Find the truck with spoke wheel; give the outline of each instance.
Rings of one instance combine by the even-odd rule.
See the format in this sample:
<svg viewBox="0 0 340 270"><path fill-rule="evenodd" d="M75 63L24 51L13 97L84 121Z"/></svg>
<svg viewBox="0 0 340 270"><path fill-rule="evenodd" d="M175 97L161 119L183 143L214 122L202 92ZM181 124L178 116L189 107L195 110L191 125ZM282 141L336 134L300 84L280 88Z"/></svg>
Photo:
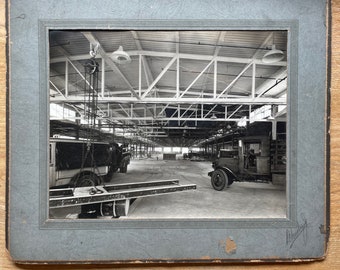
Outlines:
<svg viewBox="0 0 340 270"><path fill-rule="evenodd" d="M214 189L221 192L225 187L229 187L235 181L271 182L274 177L285 177L286 169L286 156L285 133L284 135L284 140L271 140L269 136L255 136L243 137L239 139L237 147L232 148L220 149L217 156L217 159L213 161L212 166L214 170L208 173L211 179L211 184Z"/></svg>

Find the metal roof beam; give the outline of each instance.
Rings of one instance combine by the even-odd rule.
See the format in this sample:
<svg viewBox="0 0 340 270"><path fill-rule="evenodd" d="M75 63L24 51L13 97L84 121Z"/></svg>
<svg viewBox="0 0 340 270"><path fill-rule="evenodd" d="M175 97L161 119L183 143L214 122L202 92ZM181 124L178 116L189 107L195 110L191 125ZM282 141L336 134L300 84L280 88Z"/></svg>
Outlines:
<svg viewBox="0 0 340 270"><path fill-rule="evenodd" d="M109 65L111 69L117 73L124 81L127 85L132 95L138 99L142 98L136 93L136 91L129 81L125 76L120 70L114 62L105 51L102 47L98 40L97 40L91 32L82 32L82 33L88 40L93 46L99 45L98 48L99 55L103 58L105 62ZM148 108L146 109L151 113L152 113Z"/></svg>
<svg viewBox="0 0 340 270"><path fill-rule="evenodd" d="M286 98L271 98L267 97L253 98L246 97L232 98L197 98L167 98L157 97L145 98L140 100L133 97L104 97L100 99L99 98L98 103L134 103L145 104L149 103L154 104L164 103L181 104L244 104L269 104L286 105ZM81 103L85 99L81 96L68 96L67 98L58 96L59 97L51 97L51 102L58 103L66 102L71 103Z"/></svg>
<svg viewBox="0 0 340 270"><path fill-rule="evenodd" d="M210 61L215 57L212 55L208 55L192 54L184 53L162 52L154 51L138 50L133 51L125 51L131 56L139 56L137 55L160 57L171 58L176 57L177 54L180 59L186 59L204 61ZM225 62L234 63L247 64L253 61L255 63L258 65L273 66L287 66L287 61L281 61L274 63L263 63L261 59L260 59L233 57L217 56L216 59L219 62ZM88 55L86 54L71 56L69 60L81 60L88 59ZM57 57L50 59L50 63L56 63L65 61L65 57ZM109 53L107 53L106 57L109 57Z"/></svg>
<svg viewBox="0 0 340 270"><path fill-rule="evenodd" d="M192 91L190 91L190 90L186 92L186 96L191 95L193 95L197 97L198 95L202 96L213 97L213 93L211 92L197 92L201 90L198 89L192 89ZM160 93L176 94L176 90L174 89L166 88L168 89L157 88L157 92ZM130 96L130 91L128 90L119 90L114 92L114 96L118 96L117 97L120 95ZM241 97L247 95L233 95L233 97L237 96ZM146 91L146 89L142 89L141 91L142 93ZM177 96L173 95L173 99L174 98ZM194 91L196 90L196 92Z"/></svg>
<svg viewBox="0 0 340 270"><path fill-rule="evenodd" d="M210 66L214 61L216 59L212 59L208 64L200 73L191 83L181 94L180 97L181 99L186 93L204 73Z"/></svg>
<svg viewBox="0 0 340 270"><path fill-rule="evenodd" d="M249 64L244 67L244 68L231 83L216 97L219 98L233 86L237 81L247 70L250 66L254 64L255 63L251 62Z"/></svg>
<svg viewBox="0 0 340 270"><path fill-rule="evenodd" d="M259 47L259 49L256 50L252 58L255 59L259 58L260 55L263 54L263 49L260 49L266 47L267 47L267 46L271 41L272 43L274 33L272 32L269 33L269 34L262 43Z"/></svg>
<svg viewBox="0 0 340 270"><path fill-rule="evenodd" d="M146 58L144 55L140 55L142 63L144 67L144 71L146 80L148 86L150 86L150 81L154 81L154 80L150 67ZM138 35L136 31L131 31L131 33L135 41L136 45L138 49L138 50L143 51L143 49L139 39Z"/></svg>
<svg viewBox="0 0 340 270"><path fill-rule="evenodd" d="M180 121L193 121L214 122L226 122L226 118L219 118L213 119L209 118L205 118L197 117L199 118L194 117L190 118L186 117L182 117L181 119L180 117ZM270 122L274 120L270 119L256 119L258 120L239 118L228 118L227 121L234 122L244 121L261 122ZM139 117L133 120L153 121L151 120L175 121L178 121L178 118L165 117L163 118L155 119L151 117ZM99 117L96 119L101 120L110 120L112 121L117 120L122 121L127 120L131 120L131 118L129 117ZM66 117L65 120L68 119L72 120L76 119L80 119L80 117ZM281 117L283 118L274 119L277 121L286 121L286 117ZM174 127L169 127L170 129ZM60 120L59 117L58 120ZM53 120L55 119L50 119Z"/></svg>
<svg viewBox="0 0 340 270"><path fill-rule="evenodd" d="M140 98L136 91L124 74L121 71L114 62L105 51L100 44L100 43L94 36L91 32L82 32L82 33L87 40L94 46L97 46L97 44L99 45L98 48L98 52L100 55L109 66L114 71L120 76L129 88L129 89L133 96L134 96L138 99Z"/></svg>
<svg viewBox="0 0 340 270"><path fill-rule="evenodd" d="M164 68L161 72L148 88L144 94L143 93L142 98L145 98L157 83L168 70L171 66L176 60L178 58L174 57L170 60L170 61Z"/></svg>
<svg viewBox="0 0 340 270"><path fill-rule="evenodd" d="M241 109L243 105L240 105L237 109L232 112L227 118L228 119L230 119L235 113Z"/></svg>
<svg viewBox="0 0 340 270"><path fill-rule="evenodd" d="M273 88L277 87L275 86L276 82L274 83L271 81L267 80L257 88L256 88L255 92L257 96L256 98L260 98L262 96L272 87ZM287 68L282 68L274 74L272 75L271 76L276 79L276 81L284 78L287 77Z"/></svg>

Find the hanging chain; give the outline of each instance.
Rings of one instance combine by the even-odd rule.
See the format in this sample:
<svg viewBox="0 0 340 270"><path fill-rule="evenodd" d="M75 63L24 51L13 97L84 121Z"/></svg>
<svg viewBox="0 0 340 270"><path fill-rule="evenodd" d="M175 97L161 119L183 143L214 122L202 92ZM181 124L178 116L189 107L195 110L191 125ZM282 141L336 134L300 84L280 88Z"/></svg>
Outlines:
<svg viewBox="0 0 340 270"><path fill-rule="evenodd" d="M85 62L85 75L84 98L84 114L87 121L86 144L83 148L82 159L82 165L80 171L81 172L83 171L85 164L88 159L91 161L89 165L93 168L93 171L97 170L99 174L99 170L94 157L94 151L95 131L97 119L98 107L98 95L99 77L98 79L99 66L98 62L95 61L94 57L96 54L96 50L94 51L91 50L90 53L93 57ZM80 178L76 179L76 184ZM82 174L80 172L79 176Z"/></svg>

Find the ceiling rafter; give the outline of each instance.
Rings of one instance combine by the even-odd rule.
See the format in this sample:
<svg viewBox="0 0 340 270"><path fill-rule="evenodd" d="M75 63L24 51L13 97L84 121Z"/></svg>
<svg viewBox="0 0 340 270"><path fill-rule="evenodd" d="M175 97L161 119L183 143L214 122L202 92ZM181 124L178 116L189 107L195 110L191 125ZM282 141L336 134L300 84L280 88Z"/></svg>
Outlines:
<svg viewBox="0 0 340 270"><path fill-rule="evenodd" d="M81 32L86 39L81 38L79 51L74 45L80 43L68 43L68 50L81 54L59 57L53 47L51 51L50 68L60 61L71 63L69 69L74 72L72 64L77 64L77 60L89 60L89 55L84 53L88 45L87 41L95 47L98 43L97 59L101 59L102 72L102 94L98 101L98 108L105 108L106 115L100 114L98 118L104 126L130 126L129 132L147 135L164 135L164 130L168 130L169 138L163 142L180 142L178 137L185 133L171 131L178 129L189 130L195 124L195 133L198 137L205 133L204 127L209 126L209 131L213 132L225 126L229 122L249 121L249 108L255 109L267 104L274 105L287 105L287 99L282 93L286 91L287 81L287 62L283 61L271 64L262 63L263 50L269 46L273 40L274 32L263 33L257 37L252 34L247 36L240 32L236 35L227 31L217 31L213 34L203 35L192 33L169 31L168 39L174 40L175 45L149 43L140 41L151 36L156 40L163 40L166 33L155 31L154 37L152 31L133 31L125 32L126 40L117 38L115 31L98 34L94 32ZM51 84L51 102L79 107L85 98L72 86L66 95L63 82L56 81L67 77L69 73L63 77L60 73L58 78L50 78L56 87ZM126 51L132 59L131 66L119 67L110 57L112 52L106 51L102 48L113 48L123 44ZM281 110L275 116L284 121L286 117L286 112ZM283 45L286 37L281 34L278 46L286 51ZM57 64L55 68L59 71L64 69L67 73L68 65ZM114 91L104 91L112 83ZM214 112L218 119L210 117ZM67 37L68 33L64 36L59 35L60 39ZM210 43L209 47L195 45L202 45ZM271 121L271 119L262 119L261 121ZM236 49L239 43L242 49ZM185 138L188 144L190 138ZM191 50L189 44L194 46ZM152 127L147 130L146 126Z"/></svg>
<svg viewBox="0 0 340 270"><path fill-rule="evenodd" d="M226 92L227 94L229 89L230 90L233 86L243 74L247 71L250 66L254 64L253 62L249 62L251 63L247 64L231 83L229 83L227 87L220 93L219 94L217 97L218 98L222 97Z"/></svg>
<svg viewBox="0 0 340 270"><path fill-rule="evenodd" d="M177 59L176 55L175 57L173 57L170 61L164 68L157 77L151 84L142 96L141 98L143 98L147 96L157 83L163 76L168 70Z"/></svg>
<svg viewBox="0 0 340 270"><path fill-rule="evenodd" d="M137 99L133 97L104 97L99 100L98 99L98 103L123 103L158 104L164 103L181 104L226 104L224 105L233 104L243 104L252 105L269 104L286 105L286 99L284 98L260 97L255 99L245 96L247 97L229 98L180 98L171 98L155 97L141 99ZM69 102L70 103L80 103L83 101L83 97L79 96L74 96L65 98L57 96L55 97L51 97L51 101L55 103Z"/></svg>
<svg viewBox="0 0 340 270"><path fill-rule="evenodd" d="M152 73L147 59L146 56L141 54L140 56L141 58L142 63L144 67L145 76L148 87L149 87L151 83L149 82L154 81L153 75ZM131 33L134 39L138 50L143 51L143 49L139 39L138 34L136 31L131 31Z"/></svg>
<svg viewBox="0 0 340 270"><path fill-rule="evenodd" d="M273 32L270 32L270 33L265 39L259 47L254 53L252 57L253 61L246 65L243 69L227 87L220 93L218 97L221 97L225 92L229 91L238 80L250 67L251 66L253 67L252 72L252 80L251 84L252 88L251 95L252 98L255 98L255 93L261 90L255 89L256 87L255 83L256 83L255 79L256 75L256 60L260 54L262 50L260 48L266 47L271 40L272 42L273 36ZM242 106L239 106L232 114L232 115L238 111ZM260 95L256 98L258 98L262 95ZM250 109L251 111L251 106Z"/></svg>
<svg viewBox="0 0 340 270"><path fill-rule="evenodd" d="M93 87L86 79L81 73L79 69L80 69L79 65L81 64L77 63L73 63L68 60L65 61L72 63L71 64L75 69L81 76L81 77L89 86L93 88ZM49 83L53 86L54 90L58 92L61 96L63 98L64 98L65 103L67 103L68 95L62 93L62 92L56 85L52 80L49 80ZM57 49L64 54L67 58L68 53L66 50L60 47L60 48ZM77 92L82 92L83 90L84 89L80 89L78 86L74 86L77 90ZM50 68L50 73L53 74L58 74L57 72L51 69ZM51 96L50 94L50 99L51 103L52 101L55 96L53 95ZM97 109L102 113L103 113L102 109L98 106L97 105ZM54 80L62 80L58 77L60 76L56 76L55 78L54 76ZM64 84L68 84L67 79L66 81L65 79ZM64 89L66 92L66 85ZM84 102L84 98L82 98L83 100ZM78 67L76 66L77 64L78 66Z"/></svg>
<svg viewBox="0 0 340 270"><path fill-rule="evenodd" d="M120 76L128 86L131 93L135 98L140 99L140 97L136 92L136 91L129 81L114 62L108 55L102 47L102 46L98 40L98 39L94 37L93 33L89 32L82 32L82 33L87 40L94 46L98 46L98 52L99 54L110 67L110 68ZM150 113L153 114L152 111L147 108Z"/></svg>
<svg viewBox="0 0 340 270"><path fill-rule="evenodd" d="M99 54L110 67L113 71L117 73L126 84L128 87L132 95L136 97L138 100L139 96L136 92L136 91L129 81L119 68L117 66L114 62L108 55L102 47L99 41L94 36L91 32L82 32L82 33L87 40L94 46L97 46L98 44L98 52Z"/></svg>
<svg viewBox="0 0 340 270"><path fill-rule="evenodd" d="M149 121L153 120L174 121L179 121L177 120L184 121L193 121L214 122L226 122L226 120L233 122L248 121L252 121L251 119L237 118L230 118L226 117L213 119L212 118L190 117L176 117L174 115L169 117L164 117L157 119L155 119L151 117L138 117L134 118L135 122L137 120L149 120ZM123 117L111 117L108 119L112 120L131 120L131 118L122 116ZM260 119L255 121L259 122L269 122L274 121L271 119ZM99 117L96 119L103 120L107 119L109 118L107 117ZM69 118L64 118L67 119L81 119L78 117L67 117ZM286 121L285 118L281 118L283 119L275 119L278 121Z"/></svg>
<svg viewBox="0 0 340 270"><path fill-rule="evenodd" d="M239 57L235 57L217 56L216 59L219 62L225 62L243 64L247 64L253 61L256 65L271 66L287 66L287 61L281 61L274 63L270 63L270 64L262 62L262 59L244 58ZM131 56L137 56L141 55L145 56L158 57L171 58L176 57L177 54L172 52L163 52L143 50L133 50L131 51L125 51ZM203 61L210 61L215 57L211 55L203 55L187 53L179 53L178 55L179 59L185 59ZM88 54L82 54L76 55L71 57L70 60L83 60L88 58ZM55 57L50 60L51 63L65 62L65 57ZM106 53L105 57L109 57L110 53Z"/></svg>

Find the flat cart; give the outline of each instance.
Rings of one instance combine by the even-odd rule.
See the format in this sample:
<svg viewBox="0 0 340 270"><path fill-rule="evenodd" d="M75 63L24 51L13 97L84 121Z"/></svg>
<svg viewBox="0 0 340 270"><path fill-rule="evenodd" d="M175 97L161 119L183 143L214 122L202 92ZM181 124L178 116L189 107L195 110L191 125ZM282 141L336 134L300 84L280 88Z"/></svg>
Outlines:
<svg viewBox="0 0 340 270"><path fill-rule="evenodd" d="M164 180L122 184L70 188L56 189L50 189L49 194L49 207L50 209L81 206L81 212L78 217L81 218L96 218L102 216L111 216L115 218L128 215L129 207L132 202L137 198L162 195L176 192L187 191L197 189L195 184L180 185L178 178L172 180Z"/></svg>

